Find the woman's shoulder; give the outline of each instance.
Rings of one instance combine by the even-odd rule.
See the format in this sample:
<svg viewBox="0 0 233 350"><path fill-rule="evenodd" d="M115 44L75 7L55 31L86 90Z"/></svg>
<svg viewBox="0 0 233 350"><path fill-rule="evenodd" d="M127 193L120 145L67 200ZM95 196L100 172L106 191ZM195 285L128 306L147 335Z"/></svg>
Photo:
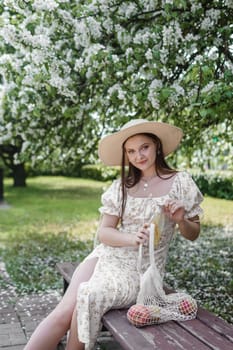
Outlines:
<svg viewBox="0 0 233 350"><path fill-rule="evenodd" d="M119 178L112 180L112 182L107 184L106 185L104 188L104 193L114 192L118 192L120 190L121 184L121 179Z"/></svg>
<svg viewBox="0 0 233 350"><path fill-rule="evenodd" d="M178 182L184 182L188 181L191 177L190 173L185 170L176 170L178 171L174 171L174 172L171 176L171 174L172 173L163 175L163 179L167 180L171 179L172 183L174 183L174 184Z"/></svg>
<svg viewBox="0 0 233 350"><path fill-rule="evenodd" d="M179 188L183 188L192 187L195 183L192 177L191 173L186 170L179 170L181 171L177 171L177 174L176 172L175 177L173 183L174 186L173 186L176 190Z"/></svg>
<svg viewBox="0 0 233 350"><path fill-rule="evenodd" d="M177 173L177 177L178 181L177 181L179 189L184 188L182 189L186 192L190 192L189 191L193 193L200 192L200 191L194 179L193 178L192 173L188 172L190 171L182 170Z"/></svg>
<svg viewBox="0 0 233 350"><path fill-rule="evenodd" d="M185 180L189 180L192 179L192 175L189 171L185 170L178 170L176 174L177 178Z"/></svg>

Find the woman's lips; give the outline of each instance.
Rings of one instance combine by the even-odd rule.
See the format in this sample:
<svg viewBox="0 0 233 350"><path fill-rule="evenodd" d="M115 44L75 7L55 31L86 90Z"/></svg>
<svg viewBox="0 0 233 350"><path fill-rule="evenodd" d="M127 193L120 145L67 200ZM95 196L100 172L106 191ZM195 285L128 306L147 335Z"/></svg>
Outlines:
<svg viewBox="0 0 233 350"><path fill-rule="evenodd" d="M144 160L139 162L136 164L143 165L145 164L147 160Z"/></svg>

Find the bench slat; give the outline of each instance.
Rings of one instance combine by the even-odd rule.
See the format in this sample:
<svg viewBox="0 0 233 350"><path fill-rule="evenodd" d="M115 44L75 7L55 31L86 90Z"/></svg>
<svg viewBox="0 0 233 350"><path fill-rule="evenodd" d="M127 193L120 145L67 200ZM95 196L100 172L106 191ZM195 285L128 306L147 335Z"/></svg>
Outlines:
<svg viewBox="0 0 233 350"><path fill-rule="evenodd" d="M156 338L156 342L154 342L154 335L149 334L146 336L143 335L143 328L137 328L130 324L129 323L126 318L126 310L110 310L103 316L102 320L104 325L110 332L118 343L126 350L133 350L138 349L149 350L153 349L176 350L177 348L165 338L158 333Z"/></svg>
<svg viewBox="0 0 233 350"><path fill-rule="evenodd" d="M126 316L127 310L123 309L119 310L110 310L103 316L102 320L105 327L111 332L114 337L125 350L133 350L138 349L149 350L153 349L174 350L185 350L189 349L196 350L209 350L210 348L197 338L188 333L177 324L172 321L162 324L153 326L149 326L141 328L137 328L129 323Z"/></svg>
<svg viewBox="0 0 233 350"><path fill-rule="evenodd" d="M202 341L207 345L208 345L210 349L217 350L217 349L222 350L232 350L233 346L232 342L222 336L218 333L216 333L213 329L209 327L205 324L201 322L197 319L194 319L194 320L182 322L177 322L180 326L193 335L198 338Z"/></svg>
<svg viewBox="0 0 233 350"><path fill-rule="evenodd" d="M214 330L218 333L225 337L232 342L233 342L233 326L222 319L221 318L206 310L201 307L199 307L198 310L197 318L208 326Z"/></svg>
<svg viewBox="0 0 233 350"><path fill-rule="evenodd" d="M173 321L174 322L167 322L160 325L160 327L159 331L163 333L163 337L164 336L168 335L170 338L175 344L175 345L179 344L179 349L181 348L180 347L185 350L189 349L190 350L209 350L209 346L205 345L199 338L197 338L183 329L179 324ZM156 326L154 327L150 327L152 332Z"/></svg>

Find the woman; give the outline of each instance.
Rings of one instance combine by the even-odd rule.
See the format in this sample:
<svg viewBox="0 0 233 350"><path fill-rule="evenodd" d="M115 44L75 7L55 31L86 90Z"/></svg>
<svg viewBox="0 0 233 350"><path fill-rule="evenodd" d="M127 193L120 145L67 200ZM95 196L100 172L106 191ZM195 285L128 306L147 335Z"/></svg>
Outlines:
<svg viewBox="0 0 233 350"><path fill-rule="evenodd" d="M101 219L98 236L100 242L90 255L76 269L69 287L62 300L53 312L38 326L24 350L53 350L66 331L70 329L67 345L67 350L92 350L101 325L100 321L103 314L111 308L120 308L135 303L139 290L140 280L137 268L138 246L143 243L143 272L149 267L147 240L148 242L148 224L155 212L162 209L167 217L155 254L155 259L158 270L163 278L168 248L176 225L183 236L190 240L194 240L198 237L200 230L199 215L203 212L199 206L203 198L189 174L171 169L166 162L164 158L178 147L182 137L181 129L165 123L151 122L141 119L128 121L121 130L111 135L106 136L99 142L99 158L107 165L121 165L122 169L121 179L115 180L109 188L102 196Z"/></svg>

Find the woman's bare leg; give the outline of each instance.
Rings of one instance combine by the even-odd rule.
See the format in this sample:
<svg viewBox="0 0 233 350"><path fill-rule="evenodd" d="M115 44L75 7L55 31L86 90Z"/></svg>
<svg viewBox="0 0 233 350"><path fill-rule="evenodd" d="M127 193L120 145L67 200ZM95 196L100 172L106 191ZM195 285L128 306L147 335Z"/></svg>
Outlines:
<svg viewBox="0 0 233 350"><path fill-rule="evenodd" d="M81 283L89 280L95 268L98 258L92 258L80 264L75 271L70 284L65 294L60 302L54 310L41 322L32 335L24 350L51 350L55 349L57 345L62 338L70 327L71 322L73 315L73 313L76 308L76 303L77 291L80 284Z"/></svg>
<svg viewBox="0 0 233 350"><path fill-rule="evenodd" d="M73 314L69 335L67 342L66 350L84 350L84 344L80 342L79 342L78 338L77 329L77 311L75 307Z"/></svg>

